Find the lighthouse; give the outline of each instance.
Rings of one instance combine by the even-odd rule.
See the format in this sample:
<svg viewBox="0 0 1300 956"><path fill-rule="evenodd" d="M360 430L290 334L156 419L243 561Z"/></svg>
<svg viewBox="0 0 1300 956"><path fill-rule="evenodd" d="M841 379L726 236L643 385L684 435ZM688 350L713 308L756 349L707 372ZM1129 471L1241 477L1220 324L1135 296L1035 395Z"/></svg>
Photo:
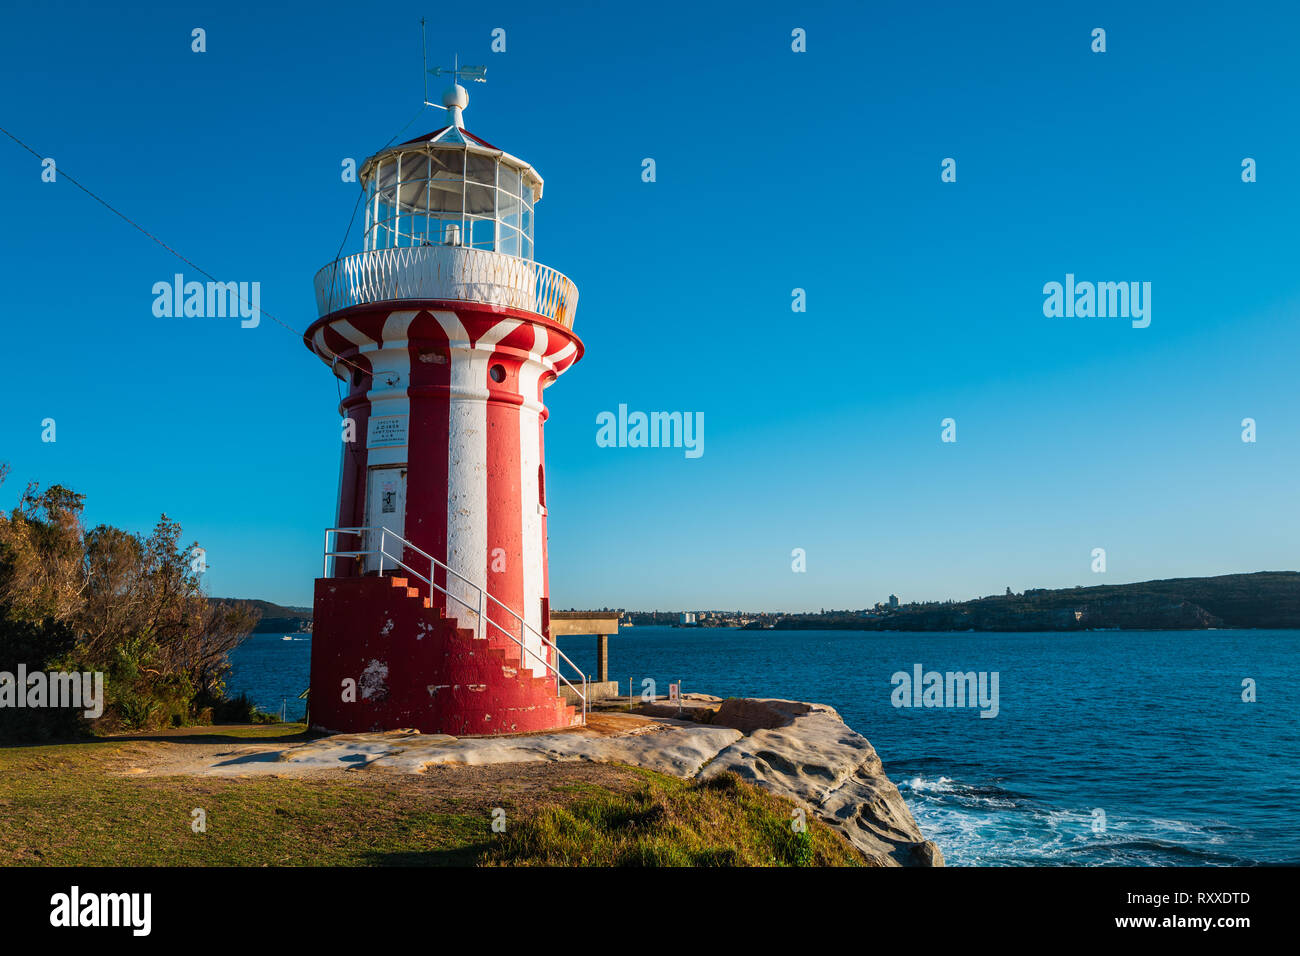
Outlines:
<svg viewBox="0 0 1300 956"><path fill-rule="evenodd" d="M573 328L578 291L569 278L535 259L535 209L543 194L543 179L532 166L464 128L468 97L460 71L443 97L445 126L423 136L382 150L365 161L358 175L366 210L362 250L326 265L314 279L319 316L303 338L341 382L342 447L336 514L324 537L323 575L315 582L310 698L310 723L325 731L354 732L405 728L458 735L521 733L572 726L585 720L585 682L550 638L543 391L583 355Z"/></svg>

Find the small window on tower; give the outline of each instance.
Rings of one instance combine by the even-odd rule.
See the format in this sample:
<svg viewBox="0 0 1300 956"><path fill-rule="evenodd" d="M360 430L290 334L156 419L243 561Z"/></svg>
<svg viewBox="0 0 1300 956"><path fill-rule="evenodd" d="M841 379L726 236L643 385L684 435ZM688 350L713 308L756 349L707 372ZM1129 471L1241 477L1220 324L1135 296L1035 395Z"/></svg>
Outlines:
<svg viewBox="0 0 1300 956"><path fill-rule="evenodd" d="M545 505L545 488L544 465L539 465L538 472L539 503L544 509Z"/></svg>
<svg viewBox="0 0 1300 956"><path fill-rule="evenodd" d="M497 383L500 383L504 381L506 376L506 371L503 365L499 364L493 364L490 369L490 376L493 381Z"/></svg>

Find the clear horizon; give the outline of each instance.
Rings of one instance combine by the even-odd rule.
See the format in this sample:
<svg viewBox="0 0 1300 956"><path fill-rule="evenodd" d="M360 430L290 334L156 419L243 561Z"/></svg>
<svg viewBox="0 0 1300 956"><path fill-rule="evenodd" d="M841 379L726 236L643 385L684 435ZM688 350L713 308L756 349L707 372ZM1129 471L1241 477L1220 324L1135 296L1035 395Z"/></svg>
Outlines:
<svg viewBox="0 0 1300 956"><path fill-rule="evenodd" d="M121 11L57 3L9 11L0 51L14 82L0 124L221 281L259 282L261 307L300 333L316 318L311 280L337 254L357 197L340 164L443 125L422 101L419 17L430 15L429 60L487 64L487 84L470 84L466 129L534 165L547 182L536 216L537 260L570 276L581 292L575 329L587 353L545 396L551 599L554 607L705 607L856 608L887 600L958 600L1016 591L1241 573L1297 564L1300 401L1294 389L1300 288L1291 233L1300 194L1300 138L1287 106L1300 97L1292 43L1300 17L1288 6L1168 12L1103 2L1078 11L1006 3L999 16L953 3L916 12L755 3L739 14L674 3L653 11L579 5L543 13L515 2L486 13L399 3L378 20L338 3L213 12L160 5ZM202 277L65 181L43 182L41 161L0 136L0 169L11 201L0 239L11 397L0 427L0 461L12 465L0 502L8 510L31 479L86 494L86 519L146 533L164 511L207 550L207 592L309 607L339 481L337 390L329 372L292 332L270 321L156 317L154 284ZM601 421L621 409L701 416L702 453L601 442ZM1047 283L1138 283L1145 318L1046 315ZM191 52L192 28L206 29L207 52ZM792 29L807 30L807 53L791 51ZM506 30L506 53L490 51L494 28ZM1095 27L1106 29L1106 53L1090 50ZM1257 162L1258 182L1242 182L1243 159ZM941 182L942 160L952 157L957 182ZM57 421L57 441L41 441L46 418ZM655 182L642 181L643 159L655 159ZM1256 422L1256 442L1242 442L1244 419ZM361 249L355 224L343 254Z"/></svg>

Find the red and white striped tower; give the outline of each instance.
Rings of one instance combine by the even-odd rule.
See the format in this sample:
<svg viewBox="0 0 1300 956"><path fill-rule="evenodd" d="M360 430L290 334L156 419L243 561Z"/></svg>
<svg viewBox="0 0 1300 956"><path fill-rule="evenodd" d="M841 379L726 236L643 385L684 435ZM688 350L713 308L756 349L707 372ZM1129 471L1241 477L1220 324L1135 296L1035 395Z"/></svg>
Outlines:
<svg viewBox="0 0 1300 956"><path fill-rule="evenodd" d="M572 328L578 292L567 277L533 260L533 205L542 198L543 180L531 166L463 129L466 91L457 82L444 95L448 126L369 157L359 172L367 209L363 251L326 266L315 278L320 316L303 338L349 387L342 404L344 435L335 529L326 532L326 573L316 584L310 706L312 724L335 732L405 728L458 734L507 733L564 727L582 718L558 696L556 651L549 641L543 390L583 354Z"/></svg>

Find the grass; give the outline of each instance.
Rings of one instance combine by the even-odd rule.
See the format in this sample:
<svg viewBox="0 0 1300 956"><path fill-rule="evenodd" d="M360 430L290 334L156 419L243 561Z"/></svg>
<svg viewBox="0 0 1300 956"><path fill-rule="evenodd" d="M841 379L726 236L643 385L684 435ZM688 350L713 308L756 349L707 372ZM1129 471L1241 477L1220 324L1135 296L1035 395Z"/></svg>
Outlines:
<svg viewBox="0 0 1300 956"><path fill-rule="evenodd" d="M486 865L679 866L863 866L863 858L827 826L810 818L799 832L793 826L793 805L743 782L734 774L724 773L706 781L686 781L642 770L647 782L634 794L603 794L585 797L568 806L547 808L516 825L491 845L480 862Z"/></svg>
<svg viewBox="0 0 1300 956"><path fill-rule="evenodd" d="M437 767L424 774L334 771L316 777L223 777L132 773L158 758L160 750L228 743L235 749L260 739L301 739L302 725L262 725L238 728L218 727L150 737L122 737L47 746L0 748L0 865L274 865L477 865L720 866L863 865L865 859L840 836L809 815L804 834L791 829L793 805L727 774L701 784L621 765L582 763L513 764L490 767ZM505 810L505 833L492 832L492 813L498 807ZM192 829L196 807L206 814L206 832Z"/></svg>
<svg viewBox="0 0 1300 956"><path fill-rule="evenodd" d="M430 863L472 864L491 833L487 815L434 811L405 801L399 787L359 786L282 778L138 777L116 775L111 765L127 754L128 745L109 743L32 748L0 754L0 865L359 865L418 846L431 848ZM205 811L206 832L193 832L195 808Z"/></svg>

